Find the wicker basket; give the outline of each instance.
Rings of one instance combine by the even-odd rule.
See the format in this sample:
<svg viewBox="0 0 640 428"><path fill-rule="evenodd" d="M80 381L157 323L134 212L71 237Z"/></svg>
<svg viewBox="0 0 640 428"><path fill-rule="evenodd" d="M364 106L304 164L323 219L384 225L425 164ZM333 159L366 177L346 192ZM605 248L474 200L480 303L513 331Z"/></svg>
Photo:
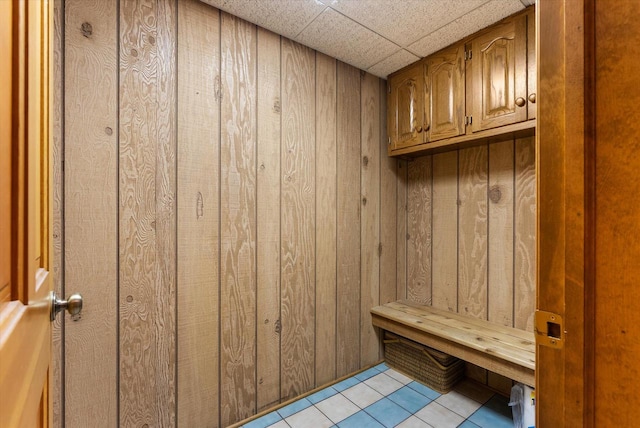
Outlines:
<svg viewBox="0 0 640 428"><path fill-rule="evenodd" d="M465 363L464 361L449 355L404 338L385 332L385 360L388 365L423 383L429 387L441 393L448 393L456 383L464 377Z"/></svg>

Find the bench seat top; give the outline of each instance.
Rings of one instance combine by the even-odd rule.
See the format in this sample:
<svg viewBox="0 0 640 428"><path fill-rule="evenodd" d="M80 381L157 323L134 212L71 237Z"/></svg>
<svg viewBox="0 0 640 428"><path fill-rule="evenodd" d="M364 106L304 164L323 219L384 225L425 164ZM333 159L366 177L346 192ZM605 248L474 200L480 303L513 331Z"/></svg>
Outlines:
<svg viewBox="0 0 640 428"><path fill-rule="evenodd" d="M406 301L397 301L374 307L371 311L373 324L383 329L439 350L531 386L534 384L535 359L535 338L533 333L454 313Z"/></svg>

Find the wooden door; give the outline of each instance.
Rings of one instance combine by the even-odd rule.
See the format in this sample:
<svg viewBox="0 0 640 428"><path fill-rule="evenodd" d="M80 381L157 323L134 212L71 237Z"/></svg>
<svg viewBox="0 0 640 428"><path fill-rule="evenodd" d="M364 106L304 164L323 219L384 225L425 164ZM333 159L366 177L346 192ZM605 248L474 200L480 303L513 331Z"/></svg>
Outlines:
<svg viewBox="0 0 640 428"><path fill-rule="evenodd" d="M425 112L424 63L420 62L389 78L390 93L388 99L388 131L390 139L390 150L413 146L424 142Z"/></svg>
<svg viewBox="0 0 640 428"><path fill-rule="evenodd" d="M50 362L51 333L50 322L50 301L51 281L49 271L51 264L49 230L50 211L48 158L49 148L49 51L51 6L48 1L0 1L0 77L4 91L0 92L0 228L0 427L49 427L49 394L48 377Z"/></svg>
<svg viewBox="0 0 640 428"><path fill-rule="evenodd" d="M537 224L538 228L537 271L537 309L557 314L563 319L563 347L549 347L538 341L536 356L536 407L538 427L592 427L591 416L595 406L593 399L593 309L592 292L594 271L592 230L595 216L591 184L593 163L592 128L594 121L591 95L592 75L586 57L586 29L585 0L567 0L562 2L544 1L537 4L538 44L538 90L536 143L537 147ZM610 378L609 383L633 385L617 363L611 366L620 372ZM628 406L618 400L601 399L602 404L610 402L615 408L608 416L628 411ZM618 186L602 189L607 194L617 194ZM633 426L633 424L605 423L597 426ZM631 204L635 203L634 198L625 193L623 197ZM632 241L637 234L620 231ZM610 254L611 259L620 257L624 251L620 250L618 254ZM616 355L621 351L610 347L611 355ZM606 335L620 333L612 328ZM619 285L612 284L611 293Z"/></svg>
<svg viewBox="0 0 640 428"><path fill-rule="evenodd" d="M427 115L428 119L425 130L429 142L457 136L465 133L464 117L465 113L465 76L464 45L461 44L444 50L429 57L426 65L427 83Z"/></svg>
<svg viewBox="0 0 640 428"><path fill-rule="evenodd" d="M523 121L527 119L527 48L526 15L520 15L501 24L475 38L472 43L473 83L472 130L476 132Z"/></svg>

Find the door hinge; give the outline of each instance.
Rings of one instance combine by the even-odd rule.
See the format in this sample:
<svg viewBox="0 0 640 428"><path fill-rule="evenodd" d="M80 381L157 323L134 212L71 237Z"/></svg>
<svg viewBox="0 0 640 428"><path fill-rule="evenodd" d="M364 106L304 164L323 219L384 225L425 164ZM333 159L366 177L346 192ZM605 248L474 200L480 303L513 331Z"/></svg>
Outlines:
<svg viewBox="0 0 640 428"><path fill-rule="evenodd" d="M465 52L464 56L465 60L471 60L472 58L472 50L468 50L470 51L465 51Z"/></svg>
<svg viewBox="0 0 640 428"><path fill-rule="evenodd" d="M565 334L563 320L560 315L546 311L536 310L535 315L535 322L534 329L536 341L536 344L558 349L562 349L564 344L564 336Z"/></svg>

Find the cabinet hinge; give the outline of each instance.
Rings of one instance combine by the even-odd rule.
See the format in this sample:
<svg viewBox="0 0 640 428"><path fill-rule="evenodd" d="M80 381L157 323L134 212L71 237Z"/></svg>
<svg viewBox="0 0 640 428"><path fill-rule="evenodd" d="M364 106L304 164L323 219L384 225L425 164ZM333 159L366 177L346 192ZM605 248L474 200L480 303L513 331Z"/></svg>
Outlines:
<svg viewBox="0 0 640 428"><path fill-rule="evenodd" d="M464 54L465 60L471 60L472 58L472 50L468 50L470 51L465 51L465 56Z"/></svg>
<svg viewBox="0 0 640 428"><path fill-rule="evenodd" d="M465 116L465 126L469 126L472 125L472 116Z"/></svg>
<svg viewBox="0 0 640 428"><path fill-rule="evenodd" d="M535 315L534 327L536 344L559 349L563 348L565 331L562 317L560 315L546 311L536 310Z"/></svg>

